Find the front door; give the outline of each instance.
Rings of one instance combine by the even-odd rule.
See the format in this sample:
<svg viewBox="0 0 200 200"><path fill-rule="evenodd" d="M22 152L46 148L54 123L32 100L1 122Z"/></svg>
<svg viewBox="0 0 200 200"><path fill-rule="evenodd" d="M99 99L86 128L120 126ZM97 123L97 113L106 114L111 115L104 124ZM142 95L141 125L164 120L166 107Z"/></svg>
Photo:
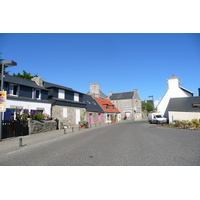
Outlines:
<svg viewBox="0 0 200 200"><path fill-rule="evenodd" d="M91 125L93 121L92 120L92 114L90 114L89 118L89 122Z"/></svg>
<svg viewBox="0 0 200 200"><path fill-rule="evenodd" d="M77 125L80 120L80 110L78 109L76 109L76 123Z"/></svg>

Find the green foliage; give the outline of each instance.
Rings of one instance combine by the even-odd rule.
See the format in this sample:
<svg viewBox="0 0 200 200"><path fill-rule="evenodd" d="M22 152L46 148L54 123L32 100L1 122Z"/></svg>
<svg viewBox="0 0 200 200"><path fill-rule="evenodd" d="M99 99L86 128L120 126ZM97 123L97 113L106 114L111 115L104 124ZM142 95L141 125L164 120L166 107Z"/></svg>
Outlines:
<svg viewBox="0 0 200 200"><path fill-rule="evenodd" d="M27 71L23 70L23 74L17 73L19 74L13 74L13 76L22 78L30 80L35 76L31 76L31 74L26 72Z"/></svg>
<svg viewBox="0 0 200 200"><path fill-rule="evenodd" d="M42 113L38 113L32 116L33 121L34 120L44 120L44 115Z"/></svg>
<svg viewBox="0 0 200 200"><path fill-rule="evenodd" d="M142 102L142 111L147 111L148 114L150 112L153 111L153 107L152 104L144 102Z"/></svg>
<svg viewBox="0 0 200 200"><path fill-rule="evenodd" d="M111 120L115 120L115 117L112 113L110 116Z"/></svg>

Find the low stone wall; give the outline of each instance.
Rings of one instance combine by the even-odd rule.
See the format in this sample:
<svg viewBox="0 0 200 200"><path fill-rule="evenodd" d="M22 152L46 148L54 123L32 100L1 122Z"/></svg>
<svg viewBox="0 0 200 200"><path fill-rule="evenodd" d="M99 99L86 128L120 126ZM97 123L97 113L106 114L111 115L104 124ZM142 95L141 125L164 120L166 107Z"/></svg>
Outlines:
<svg viewBox="0 0 200 200"><path fill-rule="evenodd" d="M57 130L57 122L53 120L48 120L50 121L46 120L42 121L33 120L29 119L29 124L28 122L29 130L29 134L33 134L42 132L46 132L50 131Z"/></svg>

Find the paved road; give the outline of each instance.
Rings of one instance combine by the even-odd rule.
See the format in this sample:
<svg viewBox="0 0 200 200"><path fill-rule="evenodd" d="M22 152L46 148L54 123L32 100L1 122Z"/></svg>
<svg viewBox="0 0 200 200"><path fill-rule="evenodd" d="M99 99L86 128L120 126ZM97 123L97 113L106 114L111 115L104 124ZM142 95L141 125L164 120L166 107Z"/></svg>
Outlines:
<svg viewBox="0 0 200 200"><path fill-rule="evenodd" d="M160 127L146 122L139 122L125 121L125 122L98 128L81 131L70 134L60 136L52 139L48 139L44 142L31 145L27 145L9 153L6 153L0 156L0 166L20 166L25 166L29 165L34 166L110 166L188 166L200 166L200 131L192 131L172 129Z"/></svg>

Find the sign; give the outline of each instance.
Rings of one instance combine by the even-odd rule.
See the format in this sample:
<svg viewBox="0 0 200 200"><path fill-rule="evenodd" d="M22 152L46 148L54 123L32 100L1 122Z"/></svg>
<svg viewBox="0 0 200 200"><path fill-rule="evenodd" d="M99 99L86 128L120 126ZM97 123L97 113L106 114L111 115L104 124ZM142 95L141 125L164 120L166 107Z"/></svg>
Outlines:
<svg viewBox="0 0 200 200"><path fill-rule="evenodd" d="M5 112L6 110L6 91L0 91L0 112Z"/></svg>

